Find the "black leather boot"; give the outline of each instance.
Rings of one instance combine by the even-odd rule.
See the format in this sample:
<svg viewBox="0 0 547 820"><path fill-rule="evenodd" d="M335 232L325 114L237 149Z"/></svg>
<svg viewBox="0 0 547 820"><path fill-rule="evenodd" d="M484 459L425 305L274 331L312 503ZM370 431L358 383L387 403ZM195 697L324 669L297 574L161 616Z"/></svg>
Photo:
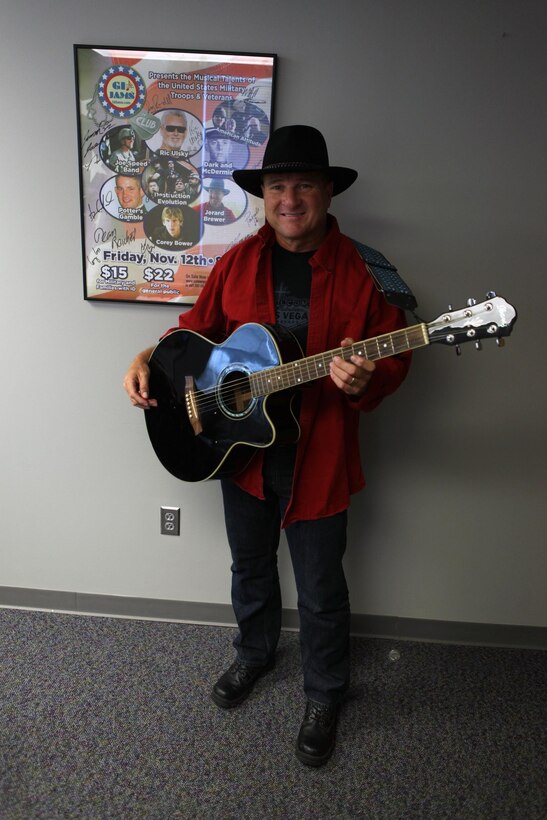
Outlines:
<svg viewBox="0 0 547 820"><path fill-rule="evenodd" d="M336 705L323 704L312 700L308 700L304 717L297 740L296 755L302 763L312 766L320 766L327 762L333 752L335 745L337 714L338 709Z"/></svg>
<svg viewBox="0 0 547 820"><path fill-rule="evenodd" d="M227 671L222 675L214 686L211 695L214 702L224 708L230 708L239 705L250 693L256 681L274 667L274 659L263 666L251 665L237 658Z"/></svg>

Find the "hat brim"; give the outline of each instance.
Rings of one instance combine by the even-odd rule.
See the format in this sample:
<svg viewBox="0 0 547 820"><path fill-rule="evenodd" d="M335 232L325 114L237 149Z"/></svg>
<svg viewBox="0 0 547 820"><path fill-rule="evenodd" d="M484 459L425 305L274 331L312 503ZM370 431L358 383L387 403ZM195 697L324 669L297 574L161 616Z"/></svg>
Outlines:
<svg viewBox="0 0 547 820"><path fill-rule="evenodd" d="M270 173L295 173L309 171L320 171L326 173L333 182L333 197L345 191L354 183L358 176L358 172L353 169L338 166L322 167L314 166L301 163L279 163L262 169L248 170L237 170L232 173L232 177L237 184L246 191L258 197L263 199L262 180L264 175Z"/></svg>

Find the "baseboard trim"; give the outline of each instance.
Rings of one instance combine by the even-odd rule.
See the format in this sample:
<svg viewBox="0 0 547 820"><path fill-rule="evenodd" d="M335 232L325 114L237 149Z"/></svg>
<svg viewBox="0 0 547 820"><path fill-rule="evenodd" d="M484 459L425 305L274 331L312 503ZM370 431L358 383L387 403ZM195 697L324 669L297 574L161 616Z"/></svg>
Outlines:
<svg viewBox="0 0 547 820"><path fill-rule="evenodd" d="M72 592L0 586L0 607L61 612L75 614L208 624L229 627L235 626L231 605ZM385 638L393 640L492 646L523 649L547 650L547 627L445 621L362 614L352 615L352 634L359 636ZM283 629L297 630L299 626L298 611L285 609L283 613Z"/></svg>

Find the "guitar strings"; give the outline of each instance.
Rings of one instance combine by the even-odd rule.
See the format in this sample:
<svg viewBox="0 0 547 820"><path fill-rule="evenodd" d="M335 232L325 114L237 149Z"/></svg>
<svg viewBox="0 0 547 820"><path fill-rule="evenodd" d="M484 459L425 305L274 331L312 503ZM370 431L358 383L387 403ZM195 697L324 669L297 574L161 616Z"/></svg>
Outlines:
<svg viewBox="0 0 547 820"><path fill-rule="evenodd" d="M273 372L285 367L290 370L291 361L277 366L245 375L240 379L235 379L222 387L217 384L213 387L197 391L196 395L195 404L200 411L205 412L218 407L218 397L220 393L225 404L235 400L237 393L250 384L252 376L263 376L271 370ZM331 360L337 355L347 358L364 345L357 344L347 348L343 348L314 356L309 357L310 360L317 360L328 356ZM248 399L261 398L275 392L280 392L300 385L296 384L291 384L283 387L278 390L274 390L255 396L250 392ZM325 377L326 373L320 373L311 378L305 379L304 383ZM395 354L391 353L384 357L380 355L373 357L369 357L369 361L374 361L383 358L388 358ZM397 352L402 353L414 349L408 346ZM447 339L451 334L448 333L439 338ZM415 328L407 328L406 330L412 330Z"/></svg>
<svg viewBox="0 0 547 820"><path fill-rule="evenodd" d="M250 385L253 376L259 376L265 379L265 374L285 368L287 372L292 371L291 362L287 362L276 366L244 375L242 378L231 381L223 386L216 385L213 387L198 391L195 402L198 409L205 412L218 406L217 396L221 393L224 403L230 403L230 400L234 400L239 391L249 386L249 399L260 398L261 394L253 395ZM350 348L342 348L325 353L310 357L308 364L303 366L301 372L305 371L310 365L312 360L318 360L324 357L328 357L332 360L336 355L349 358L361 345L355 345ZM262 396L266 396L274 392L281 392L292 387L298 387L298 384L289 384L277 389L265 392ZM303 384L324 377L327 373L319 373L315 376L304 378ZM303 362L308 361L304 358Z"/></svg>
<svg viewBox="0 0 547 820"><path fill-rule="evenodd" d="M258 375L262 377L270 371L274 372L282 368L292 371L290 362L245 375L241 378L219 386L218 384L204 390L198 390L195 396L195 405L200 412L207 412L218 407L218 397L220 393L224 404L233 402L239 392L249 386L249 396L245 399L249 401L262 395L254 396L250 387L251 378ZM359 349L365 346L366 342L355 344L347 348L341 348L316 356L308 357L309 363L302 370L306 369L312 361L317 361L324 357L328 357L330 363L334 357L338 355L347 360L352 355ZM278 390L267 391L262 396L299 386L298 384L291 384L282 387ZM320 373L315 376L303 379L305 383L324 377L327 373ZM406 337L409 331L416 330L416 326L400 331L399 338ZM406 346L396 353L401 353L415 348L409 347L407 338ZM379 355L375 357L368 357L372 361L383 358L389 358ZM377 340L365 340L370 343ZM396 354L390 352L389 357ZM445 339L451 334L446 334Z"/></svg>

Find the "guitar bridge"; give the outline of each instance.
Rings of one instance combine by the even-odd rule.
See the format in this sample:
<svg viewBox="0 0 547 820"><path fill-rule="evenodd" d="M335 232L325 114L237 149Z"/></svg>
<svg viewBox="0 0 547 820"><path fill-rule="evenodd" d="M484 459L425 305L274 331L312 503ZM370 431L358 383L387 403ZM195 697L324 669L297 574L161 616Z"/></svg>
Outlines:
<svg viewBox="0 0 547 820"><path fill-rule="evenodd" d="M185 404L188 417L195 435L199 435L203 430L199 416L196 399L196 394L194 380L193 376L185 376L185 389L184 393L185 397Z"/></svg>

